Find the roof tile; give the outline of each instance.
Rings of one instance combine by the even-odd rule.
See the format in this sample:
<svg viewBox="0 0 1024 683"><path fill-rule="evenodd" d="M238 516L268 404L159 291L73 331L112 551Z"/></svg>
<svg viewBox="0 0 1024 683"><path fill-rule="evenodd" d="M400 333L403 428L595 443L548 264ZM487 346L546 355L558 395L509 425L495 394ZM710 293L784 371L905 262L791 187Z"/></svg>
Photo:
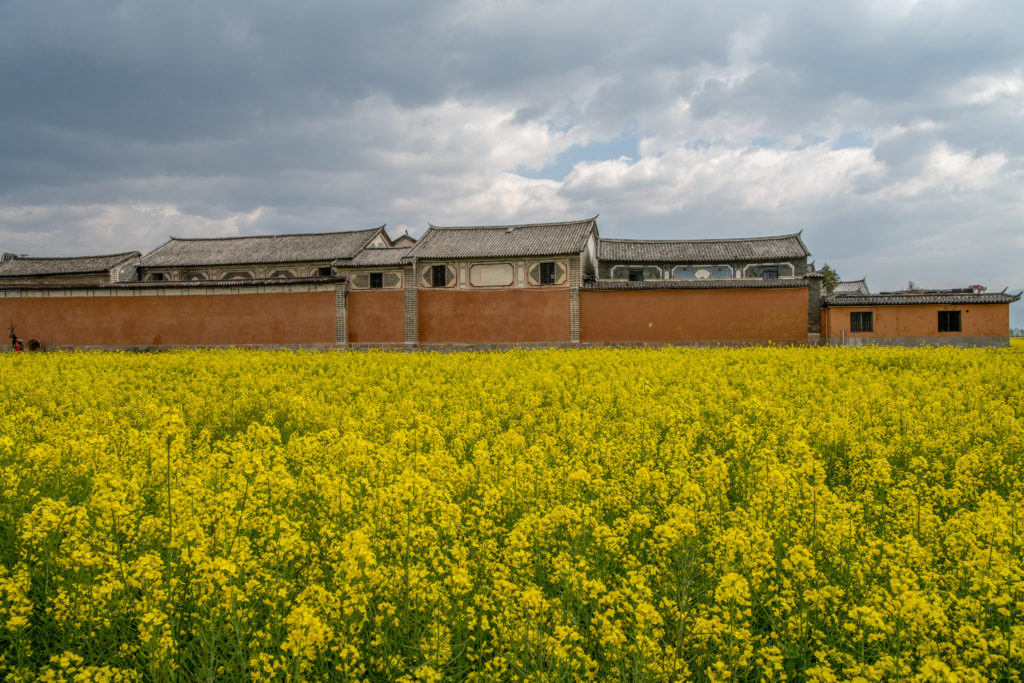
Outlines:
<svg viewBox="0 0 1024 683"><path fill-rule="evenodd" d="M9 277L43 276L96 273L105 272L116 266L140 257L140 252L135 251L116 254L74 257L14 257L0 262L0 278Z"/></svg>
<svg viewBox="0 0 1024 683"><path fill-rule="evenodd" d="M542 256L580 253L585 249L586 243L592 231L596 230L596 217L579 221L518 225L494 226L441 227L431 225L428 230L410 250L410 256L419 259L478 258L497 257Z"/></svg>
<svg viewBox="0 0 1024 683"><path fill-rule="evenodd" d="M599 257L603 261L630 262L674 262L699 263L806 258L810 254L798 233L786 235L752 238L687 240L645 240L601 239Z"/></svg>
<svg viewBox="0 0 1024 683"><path fill-rule="evenodd" d="M236 237L222 238L180 239L174 237L142 257L142 265L148 267L186 267L220 265L242 265L246 264L321 261L352 257L370 241L384 226L371 229L339 232Z"/></svg>
<svg viewBox="0 0 1024 683"><path fill-rule="evenodd" d="M827 306L861 306L884 305L945 304L947 305L994 304L1012 303L1018 301L1021 297L1020 293L1014 295L1003 293L932 293L914 294L902 292L871 294L865 295L857 294L835 295L824 297L822 302Z"/></svg>

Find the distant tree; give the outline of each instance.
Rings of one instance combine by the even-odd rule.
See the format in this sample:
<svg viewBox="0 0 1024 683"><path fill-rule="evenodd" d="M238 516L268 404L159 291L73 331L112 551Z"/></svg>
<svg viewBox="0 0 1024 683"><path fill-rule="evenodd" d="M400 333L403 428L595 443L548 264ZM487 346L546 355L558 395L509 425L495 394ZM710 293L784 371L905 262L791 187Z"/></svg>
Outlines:
<svg viewBox="0 0 1024 683"><path fill-rule="evenodd" d="M824 276L823 285L827 293L830 294L834 291L840 282L840 276L835 269L831 267L828 263L825 263L820 271Z"/></svg>
<svg viewBox="0 0 1024 683"><path fill-rule="evenodd" d="M912 281L908 281L907 288L910 291L914 291L919 289L919 287L911 280Z"/></svg>

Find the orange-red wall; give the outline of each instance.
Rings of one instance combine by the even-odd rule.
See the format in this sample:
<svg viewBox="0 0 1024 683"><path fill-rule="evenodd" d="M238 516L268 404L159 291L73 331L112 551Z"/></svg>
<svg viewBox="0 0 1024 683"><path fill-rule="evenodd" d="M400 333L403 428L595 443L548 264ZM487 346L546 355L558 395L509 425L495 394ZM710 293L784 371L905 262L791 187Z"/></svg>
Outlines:
<svg viewBox="0 0 1024 683"><path fill-rule="evenodd" d="M808 295L806 287L761 289L701 289L580 291L580 342L599 343L606 342L675 343L721 341L745 341L806 342L808 338Z"/></svg>
<svg viewBox="0 0 1024 683"><path fill-rule="evenodd" d="M483 291L443 290L419 290L418 296L419 343L503 343L526 342L570 342L569 290L564 288L552 289L507 289Z"/></svg>
<svg viewBox="0 0 1024 683"><path fill-rule="evenodd" d="M852 338L975 337L1009 337L1009 304L942 305L934 304L916 304L855 307L849 306L833 306L823 309L823 337L837 339L845 333L845 337ZM938 311L961 310L961 332L938 332ZM865 333L850 333L850 312L873 312L873 331Z"/></svg>
<svg viewBox="0 0 1024 683"><path fill-rule="evenodd" d="M404 291L349 292L347 306L349 343L402 343L404 339Z"/></svg>
<svg viewBox="0 0 1024 683"><path fill-rule="evenodd" d="M211 344L223 345L246 344L334 343L335 339L334 292L287 293L53 297L22 297L0 298L0 318L6 327L13 323L19 337L25 340L38 339L45 345L109 346Z"/></svg>

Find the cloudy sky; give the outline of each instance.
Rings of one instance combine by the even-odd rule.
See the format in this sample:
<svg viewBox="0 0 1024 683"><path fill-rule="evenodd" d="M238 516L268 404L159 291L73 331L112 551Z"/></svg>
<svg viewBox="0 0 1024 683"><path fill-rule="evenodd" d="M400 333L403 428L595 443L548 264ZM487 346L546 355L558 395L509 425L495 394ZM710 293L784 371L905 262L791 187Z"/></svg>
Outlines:
<svg viewBox="0 0 1024 683"><path fill-rule="evenodd" d="M76 255L152 249L167 238L358 229L387 223L391 233L421 233L427 226L569 220L597 215L602 236L663 239L755 236L801 231L818 265L828 261L848 280L866 276L873 290L982 284L993 290L1024 288L1024 3L953 0L657 2L408 1L266 0L0 0L0 250L37 255ZM1012 323L1024 327L1024 304L1015 304Z"/></svg>

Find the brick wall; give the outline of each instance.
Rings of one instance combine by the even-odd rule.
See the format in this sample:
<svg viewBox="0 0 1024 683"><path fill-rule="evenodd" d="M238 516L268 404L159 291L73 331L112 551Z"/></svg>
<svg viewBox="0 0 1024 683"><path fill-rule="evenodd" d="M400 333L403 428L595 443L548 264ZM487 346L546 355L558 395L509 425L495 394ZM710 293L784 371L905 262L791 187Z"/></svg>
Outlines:
<svg viewBox="0 0 1024 683"><path fill-rule="evenodd" d="M580 335L582 343L682 343L705 342L749 342L806 343L808 339L808 295L805 287L742 289L585 290L580 293Z"/></svg>
<svg viewBox="0 0 1024 683"><path fill-rule="evenodd" d="M287 344L330 344L336 341L335 312L333 285L322 290L305 288L301 291L260 291L204 293L200 290L165 290L161 293L141 290L124 290L114 293L109 290L58 290L35 292L30 295L8 291L0 293L0 319L14 325L19 336L25 340L36 339L48 346L123 346Z"/></svg>

